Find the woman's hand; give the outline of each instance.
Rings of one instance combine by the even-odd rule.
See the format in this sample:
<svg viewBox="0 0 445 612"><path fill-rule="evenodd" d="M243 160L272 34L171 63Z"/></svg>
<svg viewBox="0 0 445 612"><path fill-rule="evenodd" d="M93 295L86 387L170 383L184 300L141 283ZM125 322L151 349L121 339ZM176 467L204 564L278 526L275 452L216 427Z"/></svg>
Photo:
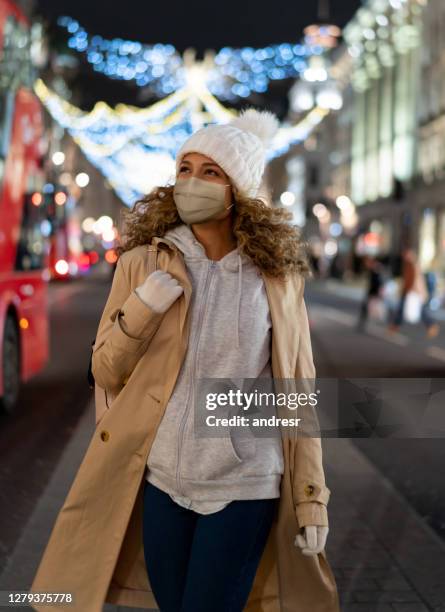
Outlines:
<svg viewBox="0 0 445 612"><path fill-rule="evenodd" d="M169 273L161 270L156 270L148 275L143 284L135 288L135 290L140 299L155 312L160 313L165 313L182 293L183 289L176 279L172 277Z"/></svg>
<svg viewBox="0 0 445 612"><path fill-rule="evenodd" d="M300 547L302 549L302 553L306 555L314 555L320 553L325 548L327 537L329 530L328 526L307 526L303 528L303 534L297 534L295 541L295 545Z"/></svg>

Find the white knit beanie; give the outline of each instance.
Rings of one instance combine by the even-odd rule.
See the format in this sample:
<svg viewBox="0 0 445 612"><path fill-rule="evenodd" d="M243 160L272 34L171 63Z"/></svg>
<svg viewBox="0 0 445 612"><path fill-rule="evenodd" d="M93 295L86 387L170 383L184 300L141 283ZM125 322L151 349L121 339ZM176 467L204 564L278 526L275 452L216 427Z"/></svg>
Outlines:
<svg viewBox="0 0 445 612"><path fill-rule="evenodd" d="M272 113L268 111L260 111L250 108L241 112L239 116L226 125L209 125L197 131L188 138L178 151L176 158L176 170L178 171L183 157L188 153L195 152L200 153L210 158L220 166L226 173L240 192L249 197L257 196L264 171L266 151L269 144L278 129L279 123L278 118Z"/></svg>

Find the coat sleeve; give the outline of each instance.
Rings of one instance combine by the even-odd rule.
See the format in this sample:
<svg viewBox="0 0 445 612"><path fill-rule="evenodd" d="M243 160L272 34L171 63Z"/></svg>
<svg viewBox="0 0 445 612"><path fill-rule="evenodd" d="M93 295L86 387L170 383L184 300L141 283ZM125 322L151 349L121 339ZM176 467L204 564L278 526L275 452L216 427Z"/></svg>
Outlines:
<svg viewBox="0 0 445 612"><path fill-rule="evenodd" d="M310 430L308 434L298 434L295 446L295 466L293 484L298 524L302 527L309 525L328 526L327 505L331 491L326 487L322 458L321 436L316 434L318 423L317 417L315 412L306 415L312 421L308 428ZM303 379L303 384L313 389L316 373L313 358L308 318L304 295L304 279L302 279L299 303L300 338L295 375L295 379Z"/></svg>
<svg viewBox="0 0 445 612"><path fill-rule="evenodd" d="M110 292L100 320L92 355L92 372L96 382L101 388L113 390L123 386L135 367L137 363L146 350L164 315L155 312L144 303L130 286L128 270L129 263L125 252L117 263Z"/></svg>

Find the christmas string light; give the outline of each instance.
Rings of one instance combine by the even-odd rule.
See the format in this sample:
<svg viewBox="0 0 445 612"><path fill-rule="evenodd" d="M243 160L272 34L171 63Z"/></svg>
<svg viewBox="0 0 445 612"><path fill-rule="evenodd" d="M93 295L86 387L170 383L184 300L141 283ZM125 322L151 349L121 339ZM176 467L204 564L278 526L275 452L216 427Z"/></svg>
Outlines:
<svg viewBox="0 0 445 612"><path fill-rule="evenodd" d="M114 79L133 81L140 87L148 87L158 96L162 98L185 86L187 79L187 68L178 52L173 45L159 43L152 45L117 38L109 40L97 35L90 36L78 22L67 15L59 18L58 23L67 30L70 35L68 42L69 47L84 54L94 70ZM241 98L246 98L253 92L263 93L267 91L270 81L297 77L307 69L307 58L315 54L323 54L322 46L301 44L281 43L257 49L248 47L238 49L225 47L211 57L211 62L207 63L205 81L210 92L221 100L232 101Z"/></svg>
<svg viewBox="0 0 445 612"><path fill-rule="evenodd" d="M175 182L175 154L184 141L198 128L210 123L228 123L237 113L223 107L198 78L191 81L182 89L145 109L120 104L113 109L104 102L98 102L91 112L84 112L51 91L40 78L35 84L36 93L55 120L70 133L89 161L106 177L116 193L127 206L132 206L135 201L156 186ZM268 155L269 160L287 151L290 146L306 139L315 126L327 115L327 110L315 108L297 125L283 125L277 132Z"/></svg>

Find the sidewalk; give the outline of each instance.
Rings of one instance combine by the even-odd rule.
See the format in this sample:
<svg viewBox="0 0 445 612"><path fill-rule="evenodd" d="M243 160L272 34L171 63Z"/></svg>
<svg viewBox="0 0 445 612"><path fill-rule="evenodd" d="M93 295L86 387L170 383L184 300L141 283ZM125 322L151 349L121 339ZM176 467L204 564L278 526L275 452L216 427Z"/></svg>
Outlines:
<svg viewBox="0 0 445 612"><path fill-rule="evenodd" d="M327 553L337 579L345 612L445 612L445 545L406 504L392 486L348 439L329 439L324 441L324 458L327 482L332 492L329 508L330 524ZM91 404L84 413L46 489L35 509L4 571L0 576L0 590L28 590L53 524L85 452L94 429L94 412ZM106 604L104 612L136 612L135 608L118 607Z"/></svg>
<svg viewBox="0 0 445 612"><path fill-rule="evenodd" d="M324 290L339 297L347 299L358 303L362 302L365 296L366 286L366 282L362 279L356 279L348 281L344 281L336 279L326 278L328 279L316 279L311 282L316 286L325 288ZM438 321L445 321L445 308L439 308L432 311L433 317Z"/></svg>
<svg viewBox="0 0 445 612"><path fill-rule="evenodd" d="M335 573L345 612L408 612L445 611L445 544L420 518L394 489L391 484L348 439L328 439L323 441L326 478L332 494L329 506L330 528L327 551L329 559Z"/></svg>

